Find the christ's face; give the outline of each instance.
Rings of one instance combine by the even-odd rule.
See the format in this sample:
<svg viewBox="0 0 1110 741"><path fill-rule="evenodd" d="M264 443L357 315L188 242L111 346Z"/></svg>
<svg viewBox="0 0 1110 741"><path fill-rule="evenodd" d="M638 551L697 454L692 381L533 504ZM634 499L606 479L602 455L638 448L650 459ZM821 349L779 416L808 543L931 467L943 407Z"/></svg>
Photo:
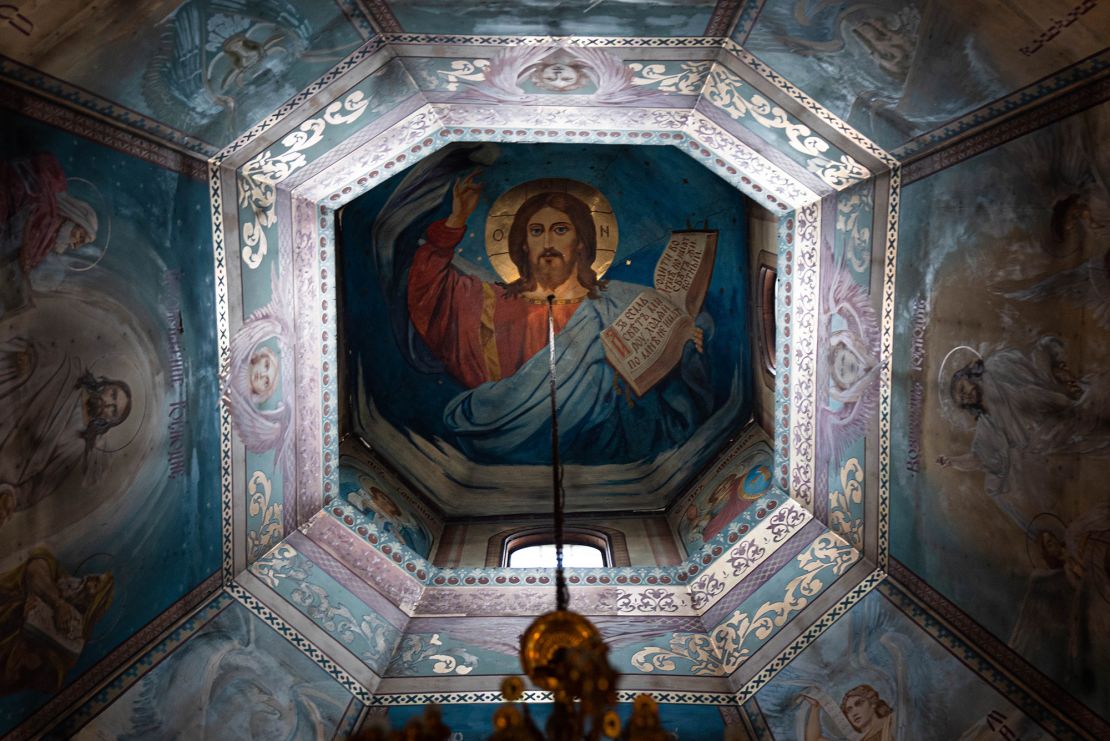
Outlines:
<svg viewBox="0 0 1110 741"><path fill-rule="evenodd" d="M875 707L863 697L858 695L853 695L846 700L843 705L842 710L845 716L858 733L869 727L876 720Z"/></svg>
<svg viewBox="0 0 1110 741"><path fill-rule="evenodd" d="M538 211L529 221L527 228L527 248L529 263L533 274L540 286L546 289L553 289L564 284L574 273L582 246L579 236L570 218L566 213L547 206Z"/></svg>
<svg viewBox="0 0 1110 741"><path fill-rule="evenodd" d="M111 427L118 425L125 419L130 409L131 400L127 391L119 384L108 382L101 389L88 399L87 405L90 415L102 419Z"/></svg>
<svg viewBox="0 0 1110 741"><path fill-rule="evenodd" d="M122 387L117 384L107 384L100 393L100 414L106 419L110 425L117 425L123 422L123 418L131 406L131 399Z"/></svg>
<svg viewBox="0 0 1110 741"><path fill-rule="evenodd" d="M982 401L982 395L980 387L975 382L968 378L960 378L956 383L954 389L954 399L958 405L964 408L973 408L981 405Z"/></svg>
<svg viewBox="0 0 1110 741"><path fill-rule="evenodd" d="M1052 532L1042 531L1038 538L1044 558L1049 565L1054 568L1060 568L1067 562L1067 552L1064 543L1056 536Z"/></svg>
<svg viewBox="0 0 1110 741"><path fill-rule="evenodd" d="M370 487L370 493L371 497L382 511L389 517L395 519L399 519L402 513L392 500L389 499L386 494L376 487Z"/></svg>

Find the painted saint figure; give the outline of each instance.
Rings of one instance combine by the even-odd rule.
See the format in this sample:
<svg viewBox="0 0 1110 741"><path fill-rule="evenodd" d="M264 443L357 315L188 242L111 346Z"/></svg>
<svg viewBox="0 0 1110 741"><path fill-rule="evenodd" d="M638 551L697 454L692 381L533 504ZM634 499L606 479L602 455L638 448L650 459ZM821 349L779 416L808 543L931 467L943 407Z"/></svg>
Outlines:
<svg viewBox="0 0 1110 741"><path fill-rule="evenodd" d="M1008 644L1043 671L1052 668L1052 675L1072 678L1081 686L1090 687L1096 684L1098 668L1110 660L1110 651L1100 637L1110 632L1110 504L1100 502L1065 526L1058 516L1041 512L1027 527L1028 547L1034 566Z"/></svg>
<svg viewBox="0 0 1110 741"><path fill-rule="evenodd" d="M93 242L97 237L98 219L95 211L88 203L69 194L65 175L58 160L50 153L38 153L28 158L9 162L0 162L0 317L29 306L30 300L29 274L52 253L61 253Z"/></svg>
<svg viewBox="0 0 1110 741"><path fill-rule="evenodd" d="M114 581L111 573L93 574L78 578L67 574L50 551L44 548L34 548L20 565L0 576L0 696L27 690L52 693L62 688L66 674L75 664L91 634L94 626L103 616L112 599Z"/></svg>
<svg viewBox="0 0 1110 741"><path fill-rule="evenodd" d="M865 683L852 688L844 695L839 708L858 736L859 741L891 741L895 738L894 729L894 715L891 707L874 688ZM828 741L822 732L820 720L821 705L815 699L803 694L802 699L808 703L804 741Z"/></svg>
<svg viewBox="0 0 1110 741"><path fill-rule="evenodd" d="M0 417L0 528L15 512L30 508L59 489L72 473L79 469L83 486L94 483L102 476L105 460L96 446L102 436L125 421L131 413L132 400L130 386L121 380L94 375L78 358L54 351L22 338L15 338L0 345L0 402L6 410Z"/></svg>
<svg viewBox="0 0 1110 741"><path fill-rule="evenodd" d="M962 365L950 376L948 392L955 407L975 421L970 451L958 456L938 456L937 463L965 471L982 471L986 476L986 491L1021 528L1039 512L1052 511L1054 503L1047 498L1053 490L1035 485L1031 467L1041 465L1048 455L1110 455L1110 412L1103 380L1075 377L1067 363L1062 341L1051 336L1042 338L1028 355L1017 348L1001 348Z"/></svg>
<svg viewBox="0 0 1110 741"><path fill-rule="evenodd" d="M633 398L614 375L598 337L645 287L600 279L595 268L598 229L589 206L570 192L546 191L529 196L517 209L508 232L508 253L520 277L505 283L487 283L451 268L454 250L465 235L467 220L477 206L481 189L473 173L453 187L451 215L427 228L426 241L415 253L407 283L407 313L419 337L467 391L455 398L445 411L445 423L458 437L460 448L469 455L503 463L526 459L545 447L550 414L546 383L547 371L547 296L554 296L553 314L556 334L556 373L559 379L560 427L568 461L579 463L628 462L683 443L708 414L708 371L702 355L704 336L700 328L684 351L679 372L642 396Z"/></svg>
<svg viewBox="0 0 1110 741"><path fill-rule="evenodd" d="M768 490L771 478L770 467L764 464L758 464L745 471L731 474L712 492L706 503L710 517L701 536L702 542L707 542L733 522Z"/></svg>
<svg viewBox="0 0 1110 741"><path fill-rule="evenodd" d="M425 529L419 524L379 487L374 484L374 479L364 475L358 475L359 488L346 494L349 503L365 514L369 514L382 532L391 533L404 544L425 555L430 545L430 537Z"/></svg>

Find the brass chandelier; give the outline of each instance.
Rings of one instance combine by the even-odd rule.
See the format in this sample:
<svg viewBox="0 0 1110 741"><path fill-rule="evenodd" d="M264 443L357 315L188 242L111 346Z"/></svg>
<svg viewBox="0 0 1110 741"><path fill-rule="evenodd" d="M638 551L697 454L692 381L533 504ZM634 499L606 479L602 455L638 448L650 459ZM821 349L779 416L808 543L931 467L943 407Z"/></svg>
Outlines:
<svg viewBox="0 0 1110 741"><path fill-rule="evenodd" d="M555 336L553 311L554 295L547 296L552 465L552 489L556 559L556 610L538 616L520 637L520 659L523 672L538 688L552 693L553 708L542 732L534 721L526 703L516 704L524 695L524 682L517 676L506 677L501 683L501 693L506 702L494 712L490 741L596 741L619 738L634 741L661 741L672 738L660 725L657 702L647 693L636 696L630 720L623 728L616 711L618 674L607 661L608 648L597 629L587 618L568 609L569 597L563 563L565 495L559 454ZM452 730L443 723L439 706L427 705L422 717L411 719L402 731L368 728L356 736L357 741L448 741Z"/></svg>

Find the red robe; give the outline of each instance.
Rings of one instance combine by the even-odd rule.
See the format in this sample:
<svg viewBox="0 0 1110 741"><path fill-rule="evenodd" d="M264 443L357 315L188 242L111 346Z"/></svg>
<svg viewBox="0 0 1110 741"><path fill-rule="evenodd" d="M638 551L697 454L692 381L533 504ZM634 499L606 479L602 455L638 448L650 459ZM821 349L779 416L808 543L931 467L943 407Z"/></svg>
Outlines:
<svg viewBox="0 0 1110 741"><path fill-rule="evenodd" d="M547 345L547 304L507 296L503 288L460 273L451 267L454 249L465 233L465 228L450 228L442 220L431 224L426 235L426 242L415 253L408 280L408 307L410 319L423 340L444 363L451 374L468 388L510 376ZM555 304L554 309L555 332L559 333L571 318L581 302Z"/></svg>
<svg viewBox="0 0 1110 741"><path fill-rule="evenodd" d="M67 190L65 175L56 157L48 153L38 153L25 160L13 162L0 162L0 225L11 224L19 212L30 210L19 241L19 264L24 274L30 273L50 252L62 221L57 211L57 201L56 194Z"/></svg>

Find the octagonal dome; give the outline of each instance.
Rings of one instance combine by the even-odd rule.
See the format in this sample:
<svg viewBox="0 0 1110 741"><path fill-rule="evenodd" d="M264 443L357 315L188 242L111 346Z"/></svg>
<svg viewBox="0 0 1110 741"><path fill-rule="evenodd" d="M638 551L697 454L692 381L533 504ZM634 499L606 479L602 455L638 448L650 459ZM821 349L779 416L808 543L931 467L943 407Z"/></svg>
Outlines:
<svg viewBox="0 0 1110 741"><path fill-rule="evenodd" d="M10 413L0 423L0 733L33 737L347 736L382 719L399 726L434 700L458 733L484 733L504 675L518 672L515 636L554 601L550 569L503 567L511 547L549 534L543 414L513 416L524 379L541 376L544 342L505 284L534 263L484 249L517 213L493 204L556 189L588 205L576 222L567 198L544 207L540 232L562 219L615 251L597 298L559 305L562 399L571 531L609 548L606 568L568 570L572 606L600 628L621 681L618 711L649 690L680 737L1110 738L1106 627L1106 350L1105 273L1108 7L1095 2L842 3L801 0L458 0L164 0L144 2L0 4L0 217L0 399ZM717 233L705 297L691 302L672 357L644 379L617 357L645 336L619 320L667 282L673 234ZM447 229L450 182L479 165L484 190L464 229ZM478 302L441 304L428 282L472 288ZM523 699L542 718L552 697L530 690ZM555 275L562 256L540 254L534 268ZM592 311L596 323L577 343L573 333ZM482 402L505 386L508 404Z"/></svg>

